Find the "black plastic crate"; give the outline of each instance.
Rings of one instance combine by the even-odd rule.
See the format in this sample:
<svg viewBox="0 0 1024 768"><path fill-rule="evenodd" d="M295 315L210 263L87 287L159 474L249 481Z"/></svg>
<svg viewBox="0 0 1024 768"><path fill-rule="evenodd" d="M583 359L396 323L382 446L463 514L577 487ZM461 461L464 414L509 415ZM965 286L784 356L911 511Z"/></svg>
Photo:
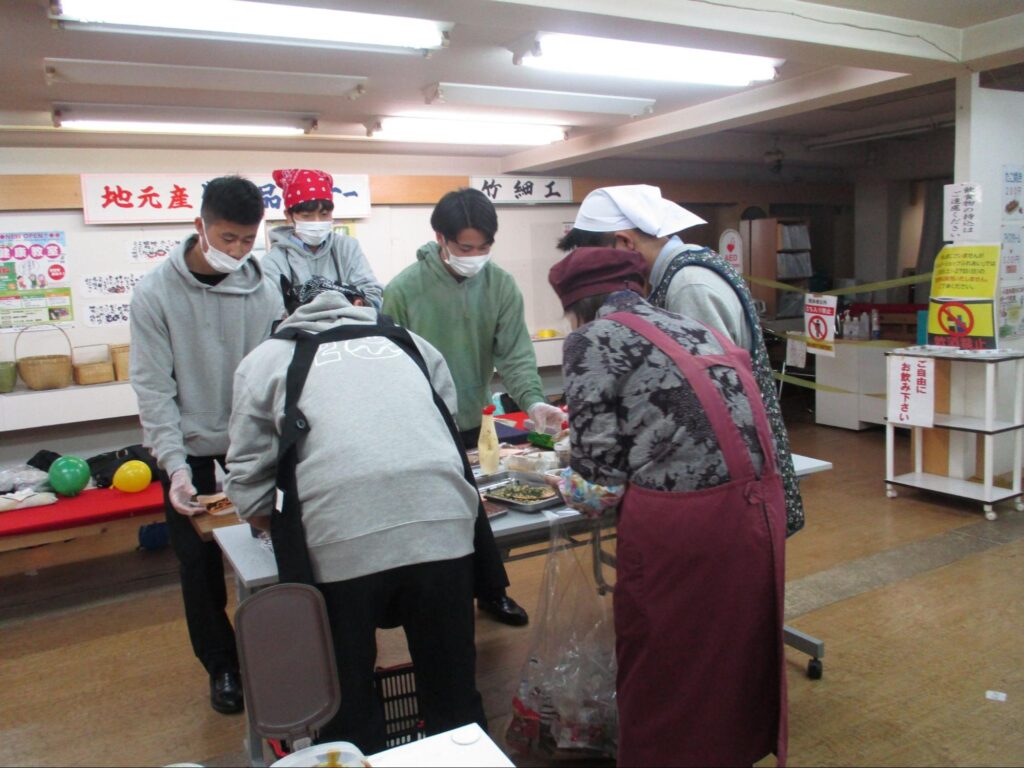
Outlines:
<svg viewBox="0 0 1024 768"><path fill-rule="evenodd" d="M425 729L424 723L420 717L420 709L412 663L408 663L386 668L376 668L375 673L375 686L383 708L386 733L386 742L388 749L423 738Z"/></svg>

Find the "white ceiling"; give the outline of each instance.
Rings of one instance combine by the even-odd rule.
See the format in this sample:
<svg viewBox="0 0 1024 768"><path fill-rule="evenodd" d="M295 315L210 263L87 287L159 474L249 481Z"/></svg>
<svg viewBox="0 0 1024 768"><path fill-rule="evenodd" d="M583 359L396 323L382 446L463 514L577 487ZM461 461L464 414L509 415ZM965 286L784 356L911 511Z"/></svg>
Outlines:
<svg viewBox="0 0 1024 768"><path fill-rule="evenodd" d="M968 71L1024 62L1024 0L631 0L279 0L279 4L307 5L435 19L452 24L450 46L426 58L418 56L112 34L58 29L47 20L47 0L5 0L0 44L0 146L228 147L340 152L497 156L506 172L596 169L603 162L756 162L766 148L779 144L789 159L811 168L856 164L856 151L816 152L805 148L815 137L915 120L948 118L954 110L953 78ZM451 105L425 104L424 90L439 81L652 98L658 100L652 116L636 118L569 112L516 112L519 116L556 121L570 129L568 140L540 148L393 144L365 138L364 123L377 117L402 114L434 116L466 111ZM507 45L523 34L558 31L766 55L786 60L775 83L740 89L553 74L514 66ZM52 108L69 103L163 106L186 114L204 110L280 111L317 117L319 126L315 134L287 140L136 137L73 134L52 126ZM352 83L338 76L364 78L365 95L349 99ZM97 71L104 84L80 82L89 71ZM508 109L473 110L505 115Z"/></svg>

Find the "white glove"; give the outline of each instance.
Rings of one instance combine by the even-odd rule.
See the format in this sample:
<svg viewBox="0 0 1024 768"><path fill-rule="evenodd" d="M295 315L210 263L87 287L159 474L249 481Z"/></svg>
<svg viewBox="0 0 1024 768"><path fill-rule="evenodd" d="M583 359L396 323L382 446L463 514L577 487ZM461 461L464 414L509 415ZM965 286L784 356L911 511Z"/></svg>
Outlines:
<svg viewBox="0 0 1024 768"><path fill-rule="evenodd" d="M538 402L528 408L528 412L529 418L534 422L534 431L540 433L553 435L560 431L562 423L566 420L566 414L558 408L546 403Z"/></svg>
<svg viewBox="0 0 1024 768"><path fill-rule="evenodd" d="M205 511L205 508L193 499L197 493L196 489L192 483L190 471L184 467L177 470L172 474L169 492L169 497L171 504L178 513L189 517L194 516Z"/></svg>

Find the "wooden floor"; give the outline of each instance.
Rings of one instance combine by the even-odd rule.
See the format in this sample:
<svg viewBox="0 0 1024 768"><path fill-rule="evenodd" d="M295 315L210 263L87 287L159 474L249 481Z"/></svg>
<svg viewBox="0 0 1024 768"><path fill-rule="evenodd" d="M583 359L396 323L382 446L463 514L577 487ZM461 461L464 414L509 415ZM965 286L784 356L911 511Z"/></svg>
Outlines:
<svg viewBox="0 0 1024 768"><path fill-rule="evenodd" d="M796 452L831 460L836 470L804 480L807 527L788 544L787 622L826 641L825 678L814 682L805 676L806 657L789 650L791 765L1024 765L1024 517L1002 504L998 521L987 523L977 507L907 491L889 501L883 487L884 435L880 430L858 433L814 426L802 409L788 417ZM0 579L0 765L162 765L185 760L216 766L242 763L243 717L219 715L210 710L205 676L188 647L172 556L165 553L127 555L80 566ZM478 623L479 684L495 737L501 744L512 693L528 651L533 627L510 628L482 618ZM530 611L536 608L544 557L510 562L511 594ZM400 662L406 653L398 631L382 635L382 663ZM991 692L1005 693L1005 701L995 701ZM727 648L720 663L729 664Z"/></svg>

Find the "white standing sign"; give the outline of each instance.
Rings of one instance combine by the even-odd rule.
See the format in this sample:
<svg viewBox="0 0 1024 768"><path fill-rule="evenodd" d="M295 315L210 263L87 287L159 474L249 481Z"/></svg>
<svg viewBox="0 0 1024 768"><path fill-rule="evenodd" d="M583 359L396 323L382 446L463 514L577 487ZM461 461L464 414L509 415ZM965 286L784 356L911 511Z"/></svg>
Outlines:
<svg viewBox="0 0 1024 768"><path fill-rule="evenodd" d="M175 174L156 173L152 174L82 174L81 179L84 219L86 224L109 224L175 222L192 222L199 214L204 186L220 174ZM371 204L368 175L334 175L334 217L339 219L369 217ZM262 194L268 219L284 219L283 193L272 180L271 171L240 174L254 182Z"/></svg>
<svg viewBox="0 0 1024 768"><path fill-rule="evenodd" d="M811 353L824 356L835 357L835 321L838 297L811 293L806 295L804 306L804 320L807 349Z"/></svg>
<svg viewBox="0 0 1024 768"><path fill-rule="evenodd" d="M897 355L889 355L888 360L887 393L887 420L893 424L903 426L932 427L934 423L935 359Z"/></svg>
<svg viewBox="0 0 1024 768"><path fill-rule="evenodd" d="M743 239L739 232L734 229L727 229L721 234L719 245L718 253L741 274L745 271L744 266Z"/></svg>
<svg viewBox="0 0 1024 768"><path fill-rule="evenodd" d="M982 199L981 186L975 183L944 185L943 240L951 243L976 242L978 238L977 228L980 222L980 210Z"/></svg>
<svg viewBox="0 0 1024 768"><path fill-rule="evenodd" d="M471 177L469 186L482 192L496 204L572 203L572 179L567 177L501 176Z"/></svg>

